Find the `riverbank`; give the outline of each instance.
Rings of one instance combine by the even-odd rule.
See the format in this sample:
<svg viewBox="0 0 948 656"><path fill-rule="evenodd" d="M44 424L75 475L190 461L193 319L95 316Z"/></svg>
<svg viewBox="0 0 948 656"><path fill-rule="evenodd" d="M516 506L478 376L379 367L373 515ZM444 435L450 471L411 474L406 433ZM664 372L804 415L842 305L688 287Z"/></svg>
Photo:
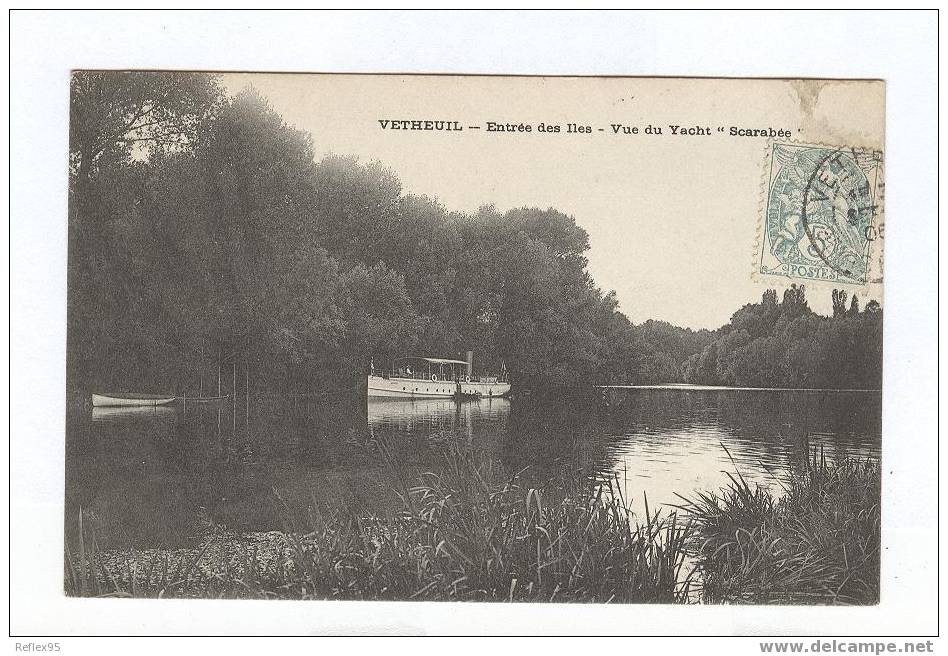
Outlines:
<svg viewBox="0 0 948 656"><path fill-rule="evenodd" d="M879 602L881 535L881 474L877 460L847 460L831 465L815 450L803 469L780 481L783 494L776 496L748 483L739 474L730 475L731 485L717 492L698 494L682 506L692 521L690 538L696 549L697 571L703 582L703 599L713 603L870 605Z"/></svg>
<svg viewBox="0 0 948 656"><path fill-rule="evenodd" d="M196 548L168 550L99 551L90 530L78 531L83 538L66 552L66 593L72 595L151 597L613 602L636 603L874 603L878 596L878 467L869 463L828 464L820 460L786 482L782 496L751 486L736 474L729 489L695 496L677 512L632 516L617 484L607 480L596 486L569 474L543 485L528 487L521 476L503 477L475 452L454 447L446 448L437 471L397 485L400 512L384 518L313 514L307 527L288 525L285 531L238 534L219 526L212 526Z"/></svg>

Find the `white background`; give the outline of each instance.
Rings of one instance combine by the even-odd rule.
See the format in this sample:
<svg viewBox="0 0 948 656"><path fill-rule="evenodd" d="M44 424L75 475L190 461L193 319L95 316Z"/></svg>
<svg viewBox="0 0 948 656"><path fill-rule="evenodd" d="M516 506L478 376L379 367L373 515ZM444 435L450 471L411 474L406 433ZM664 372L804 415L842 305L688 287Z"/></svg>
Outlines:
<svg viewBox="0 0 948 656"><path fill-rule="evenodd" d="M46 635L157 634L513 634L926 635L936 633L937 283L936 16L933 12L513 13L204 13L16 12L11 16L11 463L12 633L22 642ZM70 68L156 68L217 70L829 77L881 78L887 80L885 343L883 414L884 507L882 604L869 608L779 608L316 602L90 600L64 598L62 533L65 354L68 79ZM64 639L63 653L202 651L264 647L260 641L149 642ZM655 650L696 653L724 647L720 642L691 639L651 644ZM757 639L727 641L728 649L758 653ZM276 649L313 648L278 642Z"/></svg>

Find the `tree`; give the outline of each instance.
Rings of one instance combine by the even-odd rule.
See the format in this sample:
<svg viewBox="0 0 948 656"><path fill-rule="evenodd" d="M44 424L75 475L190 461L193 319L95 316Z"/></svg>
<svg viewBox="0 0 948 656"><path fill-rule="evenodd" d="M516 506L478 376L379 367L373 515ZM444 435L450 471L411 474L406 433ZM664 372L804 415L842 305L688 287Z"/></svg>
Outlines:
<svg viewBox="0 0 948 656"><path fill-rule="evenodd" d="M435 199L404 193L397 175L378 162L361 163L352 157L329 156L317 162L311 136L288 125L253 89L224 100L214 77L197 74L80 72L73 76L70 209L69 373L71 384L164 390L193 389L199 376L222 360L246 363L273 388L315 388L359 379L369 363L415 352L452 356L473 348L482 371L498 371L504 362L519 385L692 382L733 385L878 387L881 376L881 307L872 300L861 314L855 294L847 312L845 291L833 290L834 321L814 314L807 305L804 286L790 285L778 306L776 289L764 290L759 303L746 303L720 329L692 331L654 320L635 326L621 311L615 293L601 290L587 271L588 236L573 217L551 208L520 207L503 213L489 204L470 214L449 211Z"/></svg>
<svg viewBox="0 0 948 656"><path fill-rule="evenodd" d="M792 286L785 292L784 302L775 316L766 292L760 304L748 304L733 315L730 322L719 330L713 341L698 354L686 358L682 368L684 377L688 382L745 386L813 388L818 387L877 389L881 384L881 322L875 318L882 311L859 313L856 299L853 312L845 310L846 291L833 290L834 317L830 319L816 314L806 306L801 287Z"/></svg>
<svg viewBox="0 0 948 656"><path fill-rule="evenodd" d="M833 317L838 318L846 315L846 310L847 292L844 290L832 289L832 297Z"/></svg>
<svg viewBox="0 0 948 656"><path fill-rule="evenodd" d="M847 316L852 316L850 317L858 316L860 312L859 303L857 295L853 293L851 304Z"/></svg>
<svg viewBox="0 0 948 656"><path fill-rule="evenodd" d="M418 320L406 288L404 278L381 263L368 267L360 263L344 274L338 296L346 326L344 346L345 366L357 373L363 373L374 356L383 362L410 352L415 343Z"/></svg>
<svg viewBox="0 0 948 656"><path fill-rule="evenodd" d="M313 216L320 244L335 256L348 260L361 262L370 266L385 259L398 236L398 227L404 223L398 218L401 195L401 183L393 172L375 161L364 166L354 157L329 156L319 162L314 171L316 194Z"/></svg>
<svg viewBox="0 0 948 656"><path fill-rule="evenodd" d="M111 340L110 335L137 334L122 311L136 298L136 290L127 288L136 278L136 263L141 261L146 243L151 237L138 201L149 174L145 162L162 152L187 150L199 125L213 114L223 96L215 78L209 75L147 72L77 71L71 78L70 122L70 176L68 234L68 318L67 379L72 387L82 371L87 377L102 359L101 354ZM119 235L130 238L131 244L118 239ZM139 230L127 230L130 225L140 226Z"/></svg>
<svg viewBox="0 0 948 656"><path fill-rule="evenodd" d="M194 169L201 184L188 221L201 226L201 235L188 243L193 268L209 271L206 304L193 310L208 317L207 327L220 357L241 353L266 360L271 368L306 372L335 360L346 330L338 303L342 265L319 242L315 212L318 191L311 135L287 125L259 94L250 88L223 105L214 120L202 124L195 137ZM170 215L174 209L166 206L160 213ZM295 380L305 381L306 375L296 375ZM172 206L180 202L170 195Z"/></svg>
<svg viewBox="0 0 948 656"><path fill-rule="evenodd" d="M161 149L182 148L190 143L198 125L212 114L222 100L222 91L215 76L203 74L183 74L171 72L137 71L78 71L72 74L70 112L70 161L73 172L81 180L88 180L101 166L127 162L136 148L146 155Z"/></svg>
<svg viewBox="0 0 948 656"><path fill-rule="evenodd" d="M805 286L801 284L799 288L794 282L789 288L785 290L783 298L783 312L796 315L808 309L805 296Z"/></svg>

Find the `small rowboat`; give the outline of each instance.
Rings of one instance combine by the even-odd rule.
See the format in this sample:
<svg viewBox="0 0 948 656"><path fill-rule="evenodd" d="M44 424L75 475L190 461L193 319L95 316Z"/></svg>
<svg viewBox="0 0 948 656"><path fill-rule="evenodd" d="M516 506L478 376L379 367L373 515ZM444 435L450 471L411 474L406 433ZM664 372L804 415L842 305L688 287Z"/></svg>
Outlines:
<svg viewBox="0 0 948 656"><path fill-rule="evenodd" d="M175 402L176 397L164 395L135 394L127 393L116 393L100 394L92 393L92 400L93 407L150 407L155 406L168 405Z"/></svg>

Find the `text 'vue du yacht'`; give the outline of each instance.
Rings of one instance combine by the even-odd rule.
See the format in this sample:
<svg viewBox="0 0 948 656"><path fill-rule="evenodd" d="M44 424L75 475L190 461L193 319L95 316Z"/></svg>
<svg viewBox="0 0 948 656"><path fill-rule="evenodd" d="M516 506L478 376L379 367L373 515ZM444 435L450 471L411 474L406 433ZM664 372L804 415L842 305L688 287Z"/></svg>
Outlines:
<svg viewBox="0 0 948 656"><path fill-rule="evenodd" d="M410 357L395 359L389 371L376 370L373 362L367 383L367 397L402 398L487 398L507 396L511 388L505 370L498 376L474 376L472 369L472 351L467 351L467 360L424 357Z"/></svg>

